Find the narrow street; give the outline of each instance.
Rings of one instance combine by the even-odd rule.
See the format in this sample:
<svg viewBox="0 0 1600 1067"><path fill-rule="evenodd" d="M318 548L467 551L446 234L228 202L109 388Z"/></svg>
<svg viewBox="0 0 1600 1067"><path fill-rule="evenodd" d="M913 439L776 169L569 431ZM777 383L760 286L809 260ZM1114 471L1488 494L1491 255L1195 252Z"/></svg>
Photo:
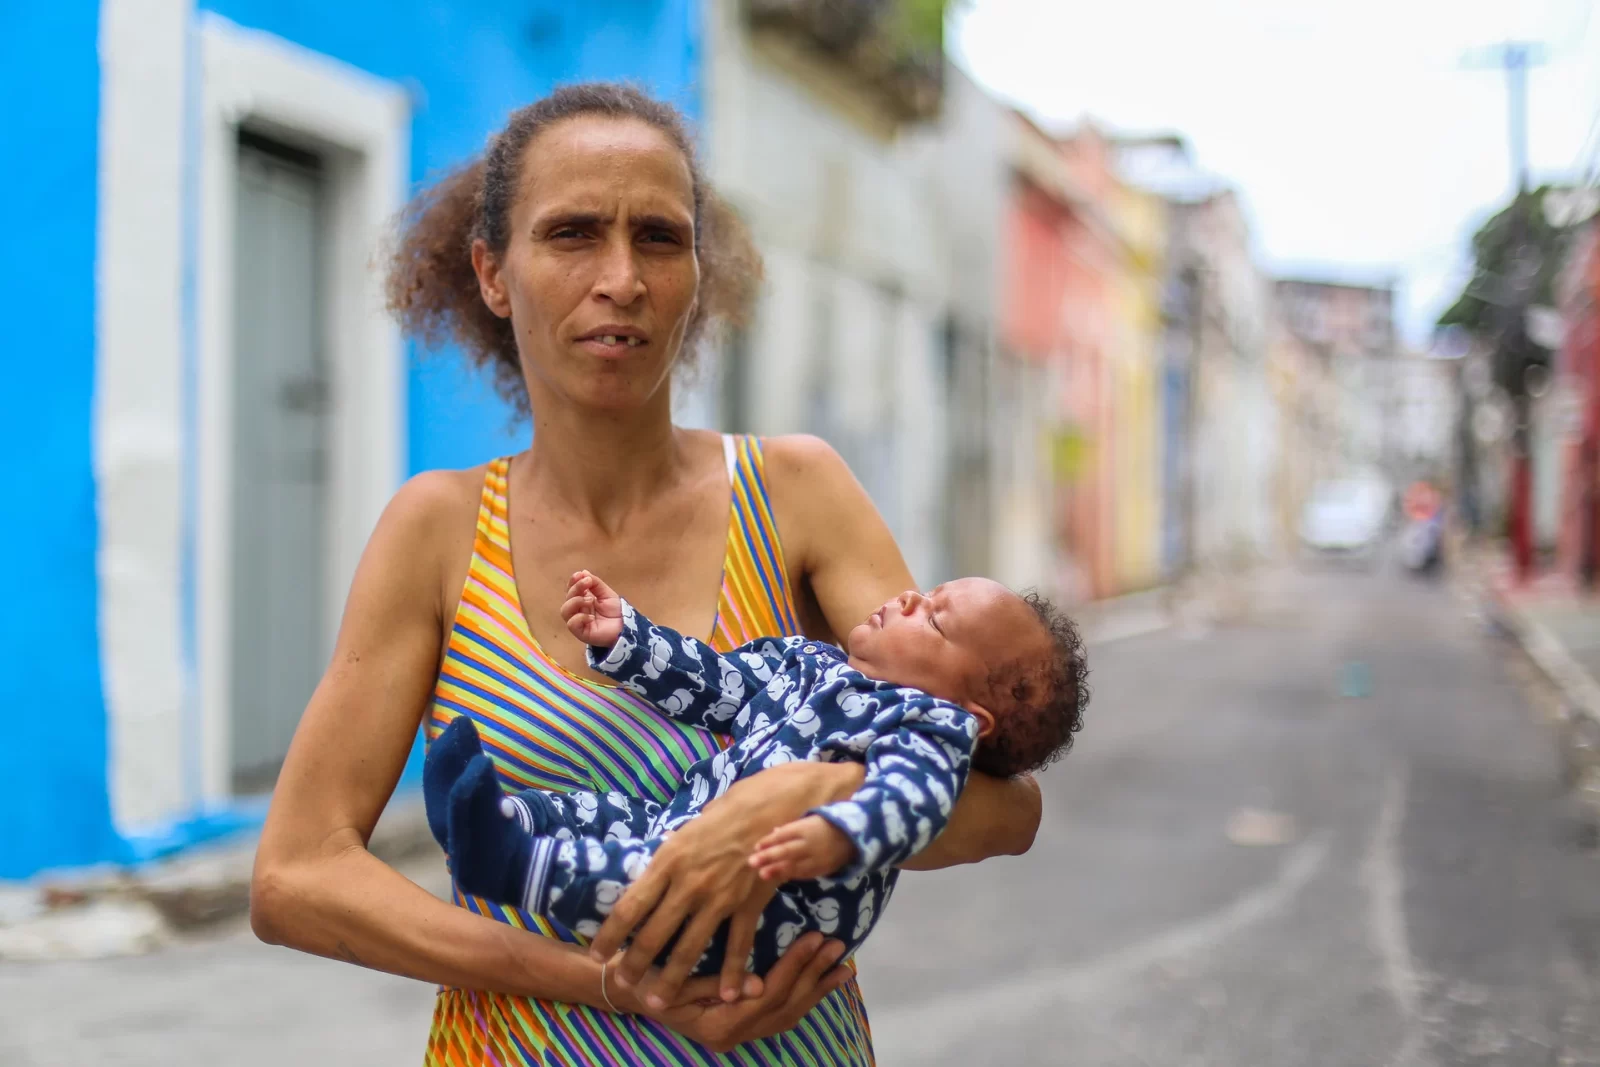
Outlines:
<svg viewBox="0 0 1600 1067"><path fill-rule="evenodd" d="M881 1060L886 1064L1071 1064L1077 1067L1600 1064L1600 857L1579 848L1576 822L1560 796L1553 732L1535 719L1504 666L1504 653L1448 587L1423 585L1394 572L1322 571L1268 582L1250 624L1191 639L1170 631L1094 649L1095 697L1080 749L1047 774L1045 827L1029 856L944 874L905 878L863 961Z"/></svg>
<svg viewBox="0 0 1600 1067"><path fill-rule="evenodd" d="M1581 846L1577 820L1560 793L1553 730L1535 717L1505 664L1505 652L1448 586L1418 584L1395 573L1323 569L1266 580L1248 622L1199 634L1175 630L1130 637L1093 649L1095 700L1077 751L1045 776L1046 823L1030 855L937 874L906 876L861 962L883 1065L1062 1064L1084 1067L1600 1064L1600 855ZM419 1061L431 991L419 984L258 946L239 925L153 956L92 964L0 965L0 1064L11 1067L81 1064L405 1064ZM440 889L437 868L425 863L410 873Z"/></svg>

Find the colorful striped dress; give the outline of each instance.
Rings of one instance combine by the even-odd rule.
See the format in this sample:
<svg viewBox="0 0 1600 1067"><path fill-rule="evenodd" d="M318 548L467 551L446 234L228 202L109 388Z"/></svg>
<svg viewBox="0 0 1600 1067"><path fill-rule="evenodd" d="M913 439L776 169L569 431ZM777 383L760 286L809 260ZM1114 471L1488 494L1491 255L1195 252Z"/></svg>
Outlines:
<svg viewBox="0 0 1600 1067"><path fill-rule="evenodd" d="M528 629L513 576L507 520L508 457L490 463L480 506L475 547L426 727L430 742L456 715L471 715L508 788L616 790L666 803L692 763L716 751L719 739L704 731L674 723L622 689L572 675L544 653ZM590 1065L870 1065L873 1061L867 1018L855 979L824 1000L795 1030L716 1055L644 1017L614 1014L585 1006L458 989L440 990L424 1066L583 1067ZM797 634L799 630L763 476L761 445L756 438L727 436L723 438L733 492L723 576L711 645L724 652L758 637ZM455 891L458 905L508 924L582 944L578 934L540 917Z"/></svg>

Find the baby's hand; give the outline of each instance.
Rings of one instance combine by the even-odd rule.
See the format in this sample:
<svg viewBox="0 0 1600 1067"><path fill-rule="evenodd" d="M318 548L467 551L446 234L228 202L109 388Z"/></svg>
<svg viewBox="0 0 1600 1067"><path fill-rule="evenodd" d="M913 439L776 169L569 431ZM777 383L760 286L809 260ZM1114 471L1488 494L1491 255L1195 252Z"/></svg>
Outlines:
<svg viewBox="0 0 1600 1067"><path fill-rule="evenodd" d="M846 835L820 816L810 815L777 827L757 844L749 861L762 879L771 882L783 882L828 877L846 866L856 855L856 847Z"/></svg>
<svg viewBox="0 0 1600 1067"><path fill-rule="evenodd" d="M573 636L589 645L602 648L611 648L622 634L621 597L597 577L586 571L579 571L572 576L561 614Z"/></svg>

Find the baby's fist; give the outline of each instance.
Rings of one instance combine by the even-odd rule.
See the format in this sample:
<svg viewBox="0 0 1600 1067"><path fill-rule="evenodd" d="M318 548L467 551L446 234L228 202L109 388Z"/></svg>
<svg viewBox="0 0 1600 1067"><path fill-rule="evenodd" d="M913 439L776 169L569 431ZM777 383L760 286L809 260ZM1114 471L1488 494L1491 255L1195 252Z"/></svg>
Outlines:
<svg viewBox="0 0 1600 1067"><path fill-rule="evenodd" d="M600 579L586 571L579 571L572 576L567 595L561 611L563 619L574 637L588 645L604 648L612 647L621 635L623 626L620 596Z"/></svg>

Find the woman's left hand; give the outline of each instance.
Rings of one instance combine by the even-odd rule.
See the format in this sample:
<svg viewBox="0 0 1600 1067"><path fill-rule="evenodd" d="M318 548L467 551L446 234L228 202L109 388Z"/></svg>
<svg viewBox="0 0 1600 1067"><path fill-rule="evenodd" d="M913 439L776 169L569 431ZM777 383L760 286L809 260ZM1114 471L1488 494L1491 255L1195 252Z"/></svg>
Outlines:
<svg viewBox="0 0 1600 1067"><path fill-rule="evenodd" d="M665 840L642 877L626 891L591 944L591 955L598 960L611 959L631 935L632 942L616 970L657 1011L675 1002L684 983L723 921L732 919L722 978L724 999L738 999L760 912L776 891L776 885L762 881L749 862L755 846L769 832L815 807L851 796L865 779L862 764L799 761L766 770L734 784L730 790ZM665 966L651 975L652 964L665 945L681 928L681 934Z"/></svg>

